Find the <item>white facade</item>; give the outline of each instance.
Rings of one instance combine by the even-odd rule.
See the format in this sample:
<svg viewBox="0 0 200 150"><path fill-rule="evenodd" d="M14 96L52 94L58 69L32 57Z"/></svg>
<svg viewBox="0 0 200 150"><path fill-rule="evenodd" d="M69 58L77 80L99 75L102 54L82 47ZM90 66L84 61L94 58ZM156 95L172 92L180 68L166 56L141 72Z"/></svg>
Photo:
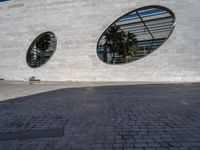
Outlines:
<svg viewBox="0 0 200 150"><path fill-rule="evenodd" d="M28 0L12 0L5 2L1 2L0 7L0 77L9 80L28 80L32 75L43 81L133 81L154 82L169 81L196 82L200 82L200 21L200 0L108 0ZM128 64L120 65L109 65L102 62L98 57L96 51L97 43L101 35L109 25L121 16L130 11L147 5L160 5L168 8L173 11L176 16L176 27L170 38L157 50L151 54L137 61ZM26 54L29 47L33 40L40 34L47 31L52 31L57 37L57 48L55 53L48 63L39 68L35 69L29 67L26 62Z"/></svg>

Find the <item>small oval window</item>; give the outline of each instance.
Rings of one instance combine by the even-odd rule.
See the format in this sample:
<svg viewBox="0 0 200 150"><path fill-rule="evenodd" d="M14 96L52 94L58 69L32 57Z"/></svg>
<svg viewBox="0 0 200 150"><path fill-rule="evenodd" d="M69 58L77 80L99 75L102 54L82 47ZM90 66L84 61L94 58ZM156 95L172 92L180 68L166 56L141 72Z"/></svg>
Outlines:
<svg viewBox="0 0 200 150"><path fill-rule="evenodd" d="M101 60L106 63L113 64L122 64L132 62L142 58L146 56L154 51L162 45L169 37L173 31L175 26L175 16L173 12L167 8L160 6L147 6L130 12L126 14L118 19L107 28L101 36L98 42L97 47L97 54L100 59Z"/></svg>
<svg viewBox="0 0 200 150"><path fill-rule="evenodd" d="M51 58L54 53L56 49L57 41L55 34L51 32L45 32L40 35L33 41L28 50L27 55L27 59L26 57L27 63L31 68L37 68L43 65Z"/></svg>

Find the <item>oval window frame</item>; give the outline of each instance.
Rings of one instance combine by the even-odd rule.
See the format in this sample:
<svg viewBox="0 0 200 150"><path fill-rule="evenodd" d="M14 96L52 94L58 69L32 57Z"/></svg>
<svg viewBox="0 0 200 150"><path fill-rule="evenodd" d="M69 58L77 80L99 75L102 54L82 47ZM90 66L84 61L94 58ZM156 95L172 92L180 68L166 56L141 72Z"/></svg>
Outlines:
<svg viewBox="0 0 200 150"><path fill-rule="evenodd" d="M176 16L174 12L170 9L164 6L158 5L147 5L149 6L144 6L133 10L128 12L121 16L116 19L113 23L106 27L106 28L99 38L96 46L96 55L99 60L104 63L108 65L112 65L116 66L120 65L124 65L136 62L137 61L147 57L148 56L152 54L161 47L165 44L172 34L174 32L176 24ZM136 60L129 62L125 63L115 64L109 63L102 60L100 58L97 51L98 47L98 45L101 39L108 29L122 18L130 14L131 13L138 11L140 11L144 9L148 9L149 8L159 8L166 11L170 14L173 19L173 28L169 34L160 46L147 55L140 58Z"/></svg>
<svg viewBox="0 0 200 150"><path fill-rule="evenodd" d="M47 64L53 56L57 48L57 38L55 33L51 31L48 31L44 32L38 35L31 43L28 49L26 56L26 62L30 68L35 69L39 68ZM30 65L29 58L28 60L30 53L30 52L32 49L32 48L39 39L45 35L49 33L52 33L50 34L54 35L56 43L55 41L55 50L54 50L49 58L49 59L39 66L34 67Z"/></svg>

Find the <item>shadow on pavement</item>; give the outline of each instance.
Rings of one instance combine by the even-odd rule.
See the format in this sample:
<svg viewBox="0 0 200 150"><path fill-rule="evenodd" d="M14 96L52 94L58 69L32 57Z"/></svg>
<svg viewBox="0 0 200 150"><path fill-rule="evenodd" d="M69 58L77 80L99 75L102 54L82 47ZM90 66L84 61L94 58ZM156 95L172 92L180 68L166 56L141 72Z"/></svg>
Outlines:
<svg viewBox="0 0 200 150"><path fill-rule="evenodd" d="M9 149L14 145L20 149L21 144L25 148L31 147L35 149L46 149L50 147L53 149L86 149L105 149L111 146L114 150L114 145L118 144L123 148L167 148L174 147L178 148L183 147L193 147L200 148L200 92L200 84L186 84L172 85L139 85L117 86L78 88L64 89L47 92L9 100L0 102L0 142L0 149ZM183 143L187 143L187 146L183 146Z"/></svg>

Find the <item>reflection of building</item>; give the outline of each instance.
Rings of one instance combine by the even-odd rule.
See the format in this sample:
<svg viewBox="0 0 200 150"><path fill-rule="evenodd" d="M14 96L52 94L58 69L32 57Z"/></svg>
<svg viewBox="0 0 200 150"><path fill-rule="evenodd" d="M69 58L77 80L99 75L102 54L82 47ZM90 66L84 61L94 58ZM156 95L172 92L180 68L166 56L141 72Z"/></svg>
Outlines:
<svg viewBox="0 0 200 150"><path fill-rule="evenodd" d="M107 0L96 1L92 0L57 0L40 1L22 0L11 0L0 3L0 18L1 22L0 27L1 34L0 41L0 78L12 80L27 80L34 75L37 79L46 80L55 80L62 81L66 80L81 81L200 81L200 53L199 49L200 45L199 38L200 32L199 27L200 19L198 14L200 14L200 0L195 0L191 1L185 0L154 0L150 1L144 0L132 0L134 1L123 0L119 1ZM149 5L161 5L173 11L176 17L176 26L174 31L170 37L161 47L151 54L137 61L123 65L112 65L104 63L98 58L96 51L98 41L103 32L118 18L131 11ZM31 43L37 36L47 31L51 31L57 36L57 48L52 58L44 65L36 69L30 68L26 62L26 55ZM144 46L140 46L141 56L150 48ZM139 45L146 45L149 41L140 41ZM160 39L154 42L154 46L160 42ZM104 54L102 57L106 57Z"/></svg>

